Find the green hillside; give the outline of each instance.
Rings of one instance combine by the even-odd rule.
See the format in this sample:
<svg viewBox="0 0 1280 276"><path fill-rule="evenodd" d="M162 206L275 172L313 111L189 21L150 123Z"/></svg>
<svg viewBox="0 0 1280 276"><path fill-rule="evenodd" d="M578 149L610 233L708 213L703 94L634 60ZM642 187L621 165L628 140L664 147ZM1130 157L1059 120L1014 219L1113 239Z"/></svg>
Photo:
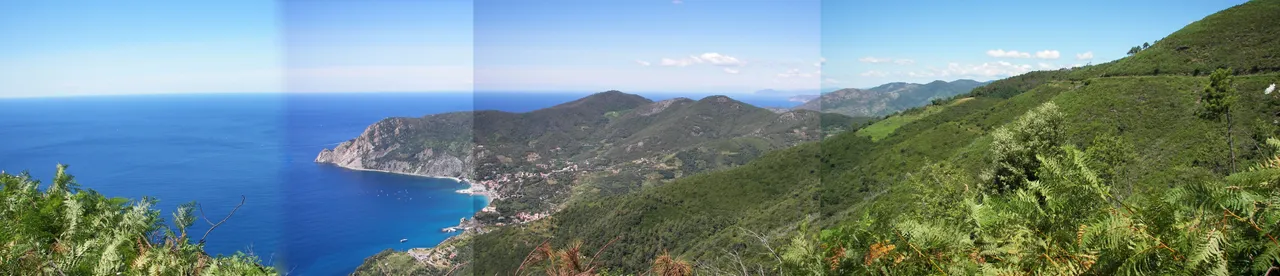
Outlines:
<svg viewBox="0 0 1280 276"><path fill-rule="evenodd" d="M834 113L857 117L880 117L904 110L923 106L937 100L941 100L967 93L984 84L973 80L962 79L950 82L942 81L935 81L924 84L897 82L890 83L867 89L848 88L826 93L795 108L799 110L818 110L828 113Z"/></svg>
<svg viewBox="0 0 1280 276"><path fill-rule="evenodd" d="M1184 75L1205 76L1217 68L1232 68L1235 74L1254 74L1280 71L1280 38L1275 34L1280 33L1280 24L1275 23L1280 10L1280 1L1250 1L1235 7L1224 10L1192 23L1158 41L1134 55L1106 64L1089 67L1071 74L1076 79L1104 76L1168 75ZM1114 49L1118 52L1124 49Z"/></svg>
<svg viewBox="0 0 1280 276"><path fill-rule="evenodd" d="M1280 139L1280 94L1263 94L1264 88L1280 80L1272 45L1258 46L1280 35L1273 23L1280 19L1280 1L1254 1L1208 16L1129 58L1083 68L1034 72L989 83L957 98L898 114L859 130L765 154L743 166L686 177L636 192L575 201L550 218L467 238L473 246L454 260L461 271L483 275L538 274L520 267L545 267L558 258L526 258L556 248L580 249L592 266L626 274L643 274L659 264L685 264L698 274L833 275L993 274L998 275L1261 275L1280 266ZM1228 94L1230 109L1215 109L1209 96ZM1212 78L1208 72L1225 69Z"/></svg>
<svg viewBox="0 0 1280 276"><path fill-rule="evenodd" d="M1280 235L1280 172L1271 161L1279 145L1266 142L1279 133L1280 98L1262 93L1280 74L1266 72L1280 64L1252 41L1268 41L1280 34L1272 25L1258 25L1280 19L1279 1L1253 1L1200 20L1131 58L1074 70L1034 72L990 83L957 100L892 117L860 131L769 153L742 167L688 177L637 193L576 202L540 225L503 229L477 237L466 268L483 275L515 272L528 251L546 241L558 248L580 240L587 249L605 248L596 261L625 272L642 273L665 251L704 273L736 271L742 266L764 268L766 274L1019 274L1234 274L1259 275L1280 264L1280 244L1271 239ZM1155 60L1160 50L1180 41L1207 47L1187 69L1204 64L1206 72L1218 67L1249 68L1235 71L1231 124L1202 117L1202 92L1213 85L1207 74L1176 76L1177 68L1162 72L1122 69L1169 65Z"/></svg>

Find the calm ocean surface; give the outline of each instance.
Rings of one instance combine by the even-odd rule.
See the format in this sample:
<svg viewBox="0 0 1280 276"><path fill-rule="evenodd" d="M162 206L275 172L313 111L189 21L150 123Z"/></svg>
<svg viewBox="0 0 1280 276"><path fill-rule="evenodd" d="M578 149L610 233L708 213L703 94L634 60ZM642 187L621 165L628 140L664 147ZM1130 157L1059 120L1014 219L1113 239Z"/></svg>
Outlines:
<svg viewBox="0 0 1280 276"><path fill-rule="evenodd" d="M209 236L206 249L213 254L229 254L239 251L250 251L293 275L347 275L366 258L382 250L433 246L453 234L440 233L441 228L452 226L484 205L486 199L453 193L466 185L447 180L372 172L352 171L312 162L318 152L359 135L368 125L392 115L413 117L443 112L485 109L525 112L580 98L586 94L530 94L489 92L480 94L450 93L249 94L159 95L21 99L0 99L0 169L12 172L29 170L35 178L49 182L58 163L70 164L69 171L84 188L97 190L108 196L139 198L143 196L157 197L166 220L175 205L192 200L200 202L212 221L221 218L246 196L244 206ZM732 96L759 106L793 106L784 97ZM670 98L675 94L641 94L655 101ZM194 228L201 233L210 226L201 221ZM678 95L698 99L705 94Z"/></svg>

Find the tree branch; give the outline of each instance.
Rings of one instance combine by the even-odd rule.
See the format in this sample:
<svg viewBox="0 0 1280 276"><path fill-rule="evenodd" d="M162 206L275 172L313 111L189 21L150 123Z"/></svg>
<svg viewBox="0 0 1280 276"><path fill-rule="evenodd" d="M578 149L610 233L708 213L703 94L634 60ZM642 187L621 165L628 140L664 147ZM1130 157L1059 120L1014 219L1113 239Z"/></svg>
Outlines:
<svg viewBox="0 0 1280 276"><path fill-rule="evenodd" d="M200 209L201 215L206 221L211 223L213 225L206 232L199 241L199 244L204 244L208 235L215 229L219 226L224 223L244 204L246 198L243 194L242 199L240 203L234 208L230 212L227 216L217 223L212 223L205 215L201 206L197 208Z"/></svg>
<svg viewBox="0 0 1280 276"><path fill-rule="evenodd" d="M66 275L51 259L48 263L49 266L55 270L58 274L62 276L66 276Z"/></svg>
<svg viewBox="0 0 1280 276"><path fill-rule="evenodd" d="M599 255L613 243L617 241L622 236L616 236L616 237L607 243L602 247L591 257L591 261L588 264L590 265L587 270L589 272L594 271L595 267L594 263L595 264Z"/></svg>
<svg viewBox="0 0 1280 276"><path fill-rule="evenodd" d="M453 275L454 272L463 266L464 266L469 262L465 262L461 264L455 266L446 273L445 275Z"/></svg>
<svg viewBox="0 0 1280 276"><path fill-rule="evenodd" d="M519 274L524 268L527 263L532 259L533 255L533 253L537 251L542 246L547 244L550 240L548 239L536 246L526 255L526 257L519 267L515 273L515 275L519 275Z"/></svg>
<svg viewBox="0 0 1280 276"><path fill-rule="evenodd" d="M761 241L761 242L770 253L770 255L774 257L780 265L783 264L779 254L773 249L769 242L768 238L755 232L745 228L739 227L742 230L755 237Z"/></svg>

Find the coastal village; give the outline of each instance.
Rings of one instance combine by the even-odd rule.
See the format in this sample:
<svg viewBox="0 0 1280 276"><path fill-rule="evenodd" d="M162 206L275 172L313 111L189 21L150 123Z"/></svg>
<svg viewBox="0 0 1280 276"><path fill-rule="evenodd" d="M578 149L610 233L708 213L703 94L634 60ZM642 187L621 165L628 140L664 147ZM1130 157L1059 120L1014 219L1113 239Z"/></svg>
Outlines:
<svg viewBox="0 0 1280 276"><path fill-rule="evenodd" d="M478 172L480 180L466 180L470 187L466 189L456 190L457 193L488 197L490 201L499 200L518 193L518 191L504 191L503 189L509 187L520 187L524 185L540 183L557 184L556 179L572 179L576 177L576 173L583 172L578 165L567 162L557 162L553 161L549 163L535 163L530 166L515 166L513 171L501 172L497 170L493 170ZM520 211L506 216L500 216L499 219L519 224L538 220L547 217L551 211L537 212ZM530 151L522 161L531 163L542 159L541 155ZM491 204L481 209L478 213L498 214L497 206ZM466 219L463 223L456 227L446 228L447 233L459 230L476 229L477 227L465 227ZM507 163L516 161L501 155L496 156L498 163ZM501 226L508 223L498 222L494 225ZM478 145L477 149L484 149L483 145ZM478 225L473 217L472 224ZM553 163L561 163L558 167ZM491 164L480 165L486 167ZM559 147L552 150L558 151Z"/></svg>
<svg viewBox="0 0 1280 276"><path fill-rule="evenodd" d="M816 138L816 117L809 114L777 114L770 111L744 109L741 103L722 96L698 101L687 99L671 100L639 106L632 117L625 111L606 114L604 123L592 118L572 118L578 114L557 109L548 109L532 119L530 124L560 128L559 134L545 133L530 128L524 132L491 134L486 137L464 137L457 143L436 141L439 135L399 130L415 127L419 130L437 130L456 126L454 116L439 115L414 121L394 120L390 126L373 125L370 129L387 131L368 131L358 139L320 154L316 162L356 166L358 170L368 166L384 171L408 171L418 175L430 175L434 172L445 173L468 185L455 193L485 197L489 202L470 217L461 218L457 225L436 230L455 234L433 248L415 248L407 252L420 262L443 266L456 257L456 244L466 244L470 238L510 225L522 225L542 221L578 198L623 194L699 172L738 166L772 148L795 144ZM705 113L755 117L755 125L725 128L708 122L721 120ZM400 150L403 136L427 140L426 146ZM431 150L438 145L463 145L470 150ZM619 92L606 92L589 99L616 97L632 97ZM673 123L654 125L646 120L659 120L665 114ZM568 139L564 136L596 135L588 140ZM644 130L648 127L671 128L677 132ZM563 126L565 119L578 122Z"/></svg>

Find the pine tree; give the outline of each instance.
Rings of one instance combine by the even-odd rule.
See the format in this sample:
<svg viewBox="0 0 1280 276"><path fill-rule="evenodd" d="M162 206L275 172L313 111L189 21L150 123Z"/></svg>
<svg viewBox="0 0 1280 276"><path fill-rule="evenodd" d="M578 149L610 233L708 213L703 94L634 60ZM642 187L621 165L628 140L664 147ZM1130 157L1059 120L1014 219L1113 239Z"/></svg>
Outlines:
<svg viewBox="0 0 1280 276"><path fill-rule="evenodd" d="M1228 146L1231 156L1231 171L1235 171L1235 157L1232 133L1232 124L1230 111L1235 99L1235 89L1233 85L1233 81L1232 72L1230 68L1225 69L1219 68L1210 75L1210 83L1202 90L1201 99L1201 108L1198 115L1202 118L1210 120L1220 120L1224 117L1227 125L1227 134L1226 132Z"/></svg>

